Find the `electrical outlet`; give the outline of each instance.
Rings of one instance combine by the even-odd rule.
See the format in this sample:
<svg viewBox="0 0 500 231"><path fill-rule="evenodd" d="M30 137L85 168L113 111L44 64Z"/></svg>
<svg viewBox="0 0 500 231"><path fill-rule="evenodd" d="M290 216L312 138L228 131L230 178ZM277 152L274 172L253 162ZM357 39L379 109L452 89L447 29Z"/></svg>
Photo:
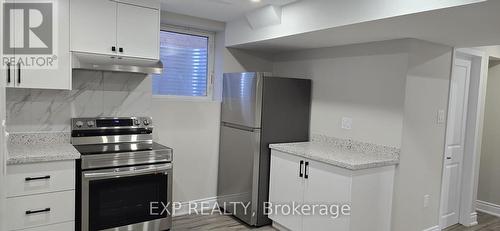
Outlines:
<svg viewBox="0 0 500 231"><path fill-rule="evenodd" d="M424 200L423 204L424 208L428 208L429 207L430 199L430 195L426 194L428 195L424 195Z"/></svg>
<svg viewBox="0 0 500 231"><path fill-rule="evenodd" d="M346 130L350 130L352 129L352 125L353 121L352 118L346 117L342 117L341 126L341 128Z"/></svg>

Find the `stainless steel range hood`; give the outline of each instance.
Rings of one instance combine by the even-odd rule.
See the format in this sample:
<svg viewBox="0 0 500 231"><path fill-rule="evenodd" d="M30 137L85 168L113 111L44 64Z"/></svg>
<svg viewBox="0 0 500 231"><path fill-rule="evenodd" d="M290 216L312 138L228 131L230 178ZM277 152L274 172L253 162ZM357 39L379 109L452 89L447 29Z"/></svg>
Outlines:
<svg viewBox="0 0 500 231"><path fill-rule="evenodd" d="M106 55L86 53L74 52L72 54L72 69L91 70L105 71L120 72L127 72L149 74L161 74L163 70L163 63L159 60L155 60L136 58L125 57Z"/></svg>

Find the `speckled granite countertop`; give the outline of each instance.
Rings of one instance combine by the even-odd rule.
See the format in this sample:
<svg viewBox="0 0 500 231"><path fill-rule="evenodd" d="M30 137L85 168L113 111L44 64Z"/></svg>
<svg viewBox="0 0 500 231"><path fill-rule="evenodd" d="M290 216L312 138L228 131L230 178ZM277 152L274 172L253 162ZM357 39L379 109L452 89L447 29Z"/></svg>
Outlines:
<svg viewBox="0 0 500 231"><path fill-rule="evenodd" d="M315 135L310 142L271 144L269 148L317 161L352 170L357 170L387 166L392 165L397 165L399 162L399 156L400 150L397 148L373 144L350 140L340 139Z"/></svg>
<svg viewBox="0 0 500 231"><path fill-rule="evenodd" d="M80 154L69 142L69 133L15 133L9 135L7 146L8 153L7 164L10 165L32 163L53 161L72 160L80 158Z"/></svg>

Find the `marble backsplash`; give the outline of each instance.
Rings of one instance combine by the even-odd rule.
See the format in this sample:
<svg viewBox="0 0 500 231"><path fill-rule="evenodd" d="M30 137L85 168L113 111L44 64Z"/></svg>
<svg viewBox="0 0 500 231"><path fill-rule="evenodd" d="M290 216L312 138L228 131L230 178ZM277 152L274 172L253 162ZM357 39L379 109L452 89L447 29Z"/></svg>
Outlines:
<svg viewBox="0 0 500 231"><path fill-rule="evenodd" d="M70 131L70 118L75 117L118 116L150 116L150 110L152 94L151 85L151 77L143 74L74 70L71 91L65 90L27 89L7 88L7 132L47 132Z"/></svg>

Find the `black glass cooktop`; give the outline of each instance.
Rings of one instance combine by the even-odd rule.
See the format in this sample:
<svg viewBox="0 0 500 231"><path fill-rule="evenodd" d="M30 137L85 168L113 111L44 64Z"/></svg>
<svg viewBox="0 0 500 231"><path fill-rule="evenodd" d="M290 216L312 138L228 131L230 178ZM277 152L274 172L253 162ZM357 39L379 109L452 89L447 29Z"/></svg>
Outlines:
<svg viewBox="0 0 500 231"><path fill-rule="evenodd" d="M83 155L92 155L103 154L114 153L135 152L139 151L160 150L169 149L169 148L160 144L153 142L135 142L131 143L126 143L104 144L78 145L73 146Z"/></svg>

